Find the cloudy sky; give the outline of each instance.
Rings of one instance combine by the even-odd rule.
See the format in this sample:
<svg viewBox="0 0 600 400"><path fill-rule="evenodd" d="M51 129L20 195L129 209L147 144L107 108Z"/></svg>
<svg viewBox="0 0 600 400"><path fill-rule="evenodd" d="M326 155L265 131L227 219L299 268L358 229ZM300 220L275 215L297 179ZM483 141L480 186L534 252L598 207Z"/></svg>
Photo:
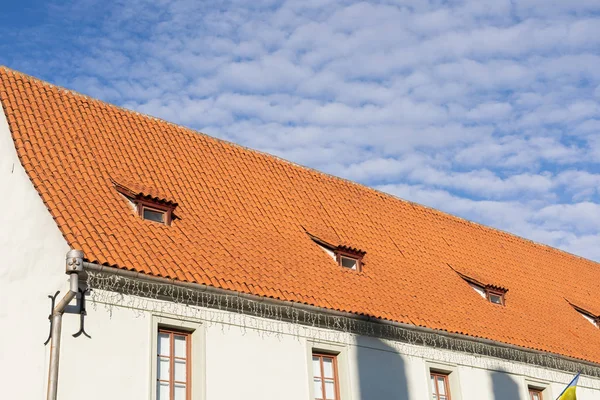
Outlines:
<svg viewBox="0 0 600 400"><path fill-rule="evenodd" d="M600 0L488 0L444 1L409 0L360 2L316 0L264 1L128 0L24 1L4 3L0 19L0 63L10 67L115 104L143 112L383 190L387 192L589 258L600 259Z"/></svg>

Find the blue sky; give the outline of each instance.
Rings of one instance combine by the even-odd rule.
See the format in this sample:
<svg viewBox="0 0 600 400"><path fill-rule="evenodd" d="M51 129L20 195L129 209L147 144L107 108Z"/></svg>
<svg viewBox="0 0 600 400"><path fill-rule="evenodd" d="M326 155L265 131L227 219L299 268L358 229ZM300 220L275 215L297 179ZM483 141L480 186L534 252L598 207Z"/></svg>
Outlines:
<svg viewBox="0 0 600 400"><path fill-rule="evenodd" d="M392 194L600 261L600 0L497 0L435 1L410 0L365 2L313 0L284 1L90 0L58 2L30 0L4 3L0 21L0 63L43 79L125 107L162 118L386 191Z"/></svg>

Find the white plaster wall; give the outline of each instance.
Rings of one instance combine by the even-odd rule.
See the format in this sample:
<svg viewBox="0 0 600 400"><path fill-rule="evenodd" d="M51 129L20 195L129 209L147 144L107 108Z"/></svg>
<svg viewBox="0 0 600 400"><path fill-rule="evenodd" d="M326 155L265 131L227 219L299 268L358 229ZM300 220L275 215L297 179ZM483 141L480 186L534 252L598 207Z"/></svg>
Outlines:
<svg viewBox="0 0 600 400"><path fill-rule="evenodd" d="M88 306L88 316L85 321L85 328L92 338L82 336L73 339L72 334L79 330L79 316L64 314L63 319L63 329L59 375L58 396L59 400L76 399L94 400L119 399L149 399L150 387L150 379L151 317L150 313L134 314L131 310L115 309L111 312L101 307L96 310Z"/></svg>
<svg viewBox="0 0 600 400"><path fill-rule="evenodd" d="M265 336L256 330L222 329L217 325L207 328L206 343L206 389L207 399L260 399L269 400L290 399L305 400L309 398L308 391L308 362L305 351L305 341L291 336L275 337L271 335Z"/></svg>
<svg viewBox="0 0 600 400"><path fill-rule="evenodd" d="M0 210L0 304L0 381L2 385L2 398L27 399L44 399L47 378L46 373L46 350L43 344L47 336L49 327L48 318L50 305L47 295L65 287L64 260L68 247L52 218L19 162L4 113L0 109Z"/></svg>
<svg viewBox="0 0 600 400"><path fill-rule="evenodd" d="M87 328L93 339L64 337L59 394L60 400L77 400L84 392L86 400L115 399L151 399L152 373L154 354L151 338L154 333L153 315L162 314L174 319L196 320L204 331L204 345L193 349L193 358L202 359L205 379L204 387L195 386L193 400L260 400L305 400L310 398L309 354L312 343L324 343L322 348L336 346L346 353L346 363L340 367L340 373L346 374L348 385L344 400L371 400L386 399L427 400L430 395L428 369L432 364L452 371L455 380L452 384L453 400L528 400L527 385L529 380L551 387L546 400L553 400L571 379L572 374L496 359L387 341L272 321L225 312L197 309L198 313L189 311L195 307L182 306L166 307L167 313L150 306L147 311L125 307L134 303L126 295L115 305L107 306L101 303L88 307ZM583 377L578 388L578 400L592 400L600 397L600 380ZM65 333L77 330L77 318L66 318Z"/></svg>

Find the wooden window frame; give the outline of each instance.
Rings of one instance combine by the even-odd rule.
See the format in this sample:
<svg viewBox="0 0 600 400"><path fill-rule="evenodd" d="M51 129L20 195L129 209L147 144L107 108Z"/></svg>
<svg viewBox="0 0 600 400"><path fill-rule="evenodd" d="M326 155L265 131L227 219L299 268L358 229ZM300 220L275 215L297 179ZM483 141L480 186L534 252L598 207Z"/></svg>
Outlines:
<svg viewBox="0 0 600 400"><path fill-rule="evenodd" d="M361 272L364 264L363 258L367 252L354 248L341 245L337 246L327 242L307 232L310 238L325 251L333 253L334 259L337 264L347 270ZM342 257L351 259L356 260L356 268L354 269L346 267L342 265Z"/></svg>
<svg viewBox="0 0 600 400"><path fill-rule="evenodd" d="M162 200L147 194L135 192L123 185L113 181L117 191L129 201L130 201L139 217L145 220L164 225L170 226L174 218L173 213L178 204L168 200ZM148 209L156 212L160 212L164 213L164 218L163 222L154 221L144 218L144 209Z"/></svg>
<svg viewBox="0 0 600 400"><path fill-rule="evenodd" d="M159 203L138 198L134 198L133 201L135 203L138 214L142 219L156 223L162 224L167 226L171 225L173 208L172 206L161 204ZM152 210L152 211L164 213L164 219L162 223L144 218L144 209Z"/></svg>
<svg viewBox="0 0 600 400"><path fill-rule="evenodd" d="M505 296L508 290L507 288L500 287L493 285L486 285L455 270L460 277L474 290L481 296L485 295L485 299L489 302L495 305L502 306L506 306L506 300ZM491 296L498 296L500 299L500 303L495 303L491 301ZM450 266L453 270L452 266Z"/></svg>
<svg viewBox="0 0 600 400"><path fill-rule="evenodd" d="M430 382L432 377L434 382L434 387L431 388L432 392L432 396L435 395L436 400L440 399L439 395L437 379L439 377L443 377L446 394L446 399L451 400L450 384L449 379L449 374L441 372L430 371Z"/></svg>
<svg viewBox="0 0 600 400"><path fill-rule="evenodd" d="M346 269L352 270L360 272L362 268L362 257L359 256L355 254L337 249L335 249L334 252L338 264ZM356 268L350 268L343 266L342 261L342 257L345 258L351 259L356 261Z"/></svg>
<svg viewBox="0 0 600 400"><path fill-rule="evenodd" d="M362 261L362 255L355 253L347 251L342 250L338 248L334 248L333 251L334 252L336 261L338 265L346 269L358 272L362 271L363 262ZM342 257L355 260L356 262L356 268L354 269L343 266L342 261Z"/></svg>
<svg viewBox="0 0 600 400"><path fill-rule="evenodd" d="M491 303L496 305L500 305L504 306L505 304L505 296L504 298L505 293L501 290L493 289L489 288L485 288L486 295L486 299ZM500 304L492 302L491 297L493 295L500 297Z"/></svg>
<svg viewBox="0 0 600 400"><path fill-rule="evenodd" d="M318 351L313 351L311 357L319 357L319 362L320 368L319 375L315 375L317 371L313 371L313 378L311 384L314 385L314 378L318 378L321 379L322 390L322 394L326 397L325 380L331 378L325 378L324 373L323 358L328 358L332 359L333 375L334 384L335 400L340 400L340 395L338 365L337 355L335 354ZM316 397L316 394L313 395L314 400L324 400L326 399Z"/></svg>
<svg viewBox="0 0 600 400"><path fill-rule="evenodd" d="M533 394L538 394L539 396L539 400L543 400L543 389L536 388L532 387L528 387L529 399L530 400L534 400Z"/></svg>
<svg viewBox="0 0 600 400"><path fill-rule="evenodd" d="M191 390L192 372L191 367L192 363L191 356L191 348L192 342L191 337L191 333L189 332L158 327L157 336L156 358L155 362L159 365L158 361L161 356L158 352L158 342L160 339L160 334L169 334L170 347L169 364L170 373L169 376L169 400L174 400L174 389L176 383L184 383L186 386L186 400L191 400ZM176 359L182 359L179 357L175 357L174 352L175 354L174 340L175 336L184 336L186 340L186 356L185 360L186 364L186 382L176 381L174 377L175 371L174 364ZM159 378L158 373L158 366L157 368L156 385L158 386L158 382L164 381ZM156 395L158 399L158 388Z"/></svg>

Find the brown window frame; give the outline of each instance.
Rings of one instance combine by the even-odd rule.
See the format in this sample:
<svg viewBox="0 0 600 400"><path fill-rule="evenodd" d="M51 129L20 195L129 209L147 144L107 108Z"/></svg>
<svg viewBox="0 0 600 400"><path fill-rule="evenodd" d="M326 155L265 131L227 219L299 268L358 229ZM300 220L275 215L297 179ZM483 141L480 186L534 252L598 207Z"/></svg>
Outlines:
<svg viewBox="0 0 600 400"><path fill-rule="evenodd" d="M505 300L504 295L506 294L502 291L489 288L485 288L486 295L486 299L491 303L496 305L500 305L504 306L505 304ZM500 304L496 303L491 300L491 299L492 294L493 295L500 297Z"/></svg>
<svg viewBox="0 0 600 400"><path fill-rule="evenodd" d="M178 204L169 200L161 200L150 195L135 192L125 186L113 181L117 191L129 201L132 203L138 216L144 220L168 226L170 226L174 218L173 213ZM157 212L164 213L164 217L163 222L159 222L144 218L144 209L148 209Z"/></svg>
<svg viewBox="0 0 600 400"><path fill-rule="evenodd" d="M323 395L326 396L325 384L326 380L331 381L331 378L326 378L324 375L323 358L328 358L332 359L333 375L335 398L335 400L340 400L339 378L337 358L336 354L329 353L317 351L312 351L312 357L319 357L319 362L320 368L319 375L315 375L317 371L313 371L313 376L311 384L312 384L314 388L314 379L317 378L321 379L322 391ZM328 400L330 399L317 398L314 392L313 397L314 400ZM311 362L313 361L311 357Z"/></svg>
<svg viewBox="0 0 600 400"><path fill-rule="evenodd" d="M344 251L338 249L334 249L334 253L336 258L336 262L341 266L346 269L353 270L359 272L362 270L362 257L356 254L350 252ZM353 269L348 267L343 266L342 261L342 257L354 260L356 261L356 268Z"/></svg>
<svg viewBox="0 0 600 400"><path fill-rule="evenodd" d="M134 198L132 200L136 206L137 213L144 220L165 225L170 226L173 218L172 214L174 207L143 199L139 198ZM164 214L163 222L159 222L144 218L144 209L153 210L151 211L160 212Z"/></svg>
<svg viewBox="0 0 600 400"><path fill-rule="evenodd" d="M449 374L441 372L430 371L430 382L432 377L434 382L434 387L432 387L432 396L435 395L435 399L438 400L440 399L440 395L438 390L437 377L443 377L446 394L446 400L451 400L451 396L449 380Z"/></svg>
<svg viewBox="0 0 600 400"><path fill-rule="evenodd" d="M184 383L186 386L186 400L191 400L191 340L191 332L170 329L168 328L158 328L157 340L156 355L157 374L156 378L157 391L156 396L159 396L158 389L158 382L167 382L164 380L159 379L159 361L160 357L167 357L158 353L158 340L160 340L159 336L161 333L165 334L169 334L170 347L169 362L169 367L170 371L169 378L169 400L174 400L174 389L176 383ZM186 364L186 382L176 381L174 377L175 371L174 364L176 359L181 359L181 357L175 357L174 342L175 336L184 336L186 339L186 356L185 360Z"/></svg>
<svg viewBox="0 0 600 400"><path fill-rule="evenodd" d="M335 245L327 242L307 232L310 238L321 247L327 251L331 251L334 255L335 262L340 266L347 270L361 272L364 265L363 258L366 254L366 252L356 248L350 247L343 245ZM356 268L354 269L347 267L343 266L342 261L342 257L352 259L356 261Z"/></svg>
<svg viewBox="0 0 600 400"><path fill-rule="evenodd" d="M541 389L530 387L528 388L529 394L529 398L530 400L534 400L534 394L538 394L539 396L539 400L543 400L543 390Z"/></svg>

